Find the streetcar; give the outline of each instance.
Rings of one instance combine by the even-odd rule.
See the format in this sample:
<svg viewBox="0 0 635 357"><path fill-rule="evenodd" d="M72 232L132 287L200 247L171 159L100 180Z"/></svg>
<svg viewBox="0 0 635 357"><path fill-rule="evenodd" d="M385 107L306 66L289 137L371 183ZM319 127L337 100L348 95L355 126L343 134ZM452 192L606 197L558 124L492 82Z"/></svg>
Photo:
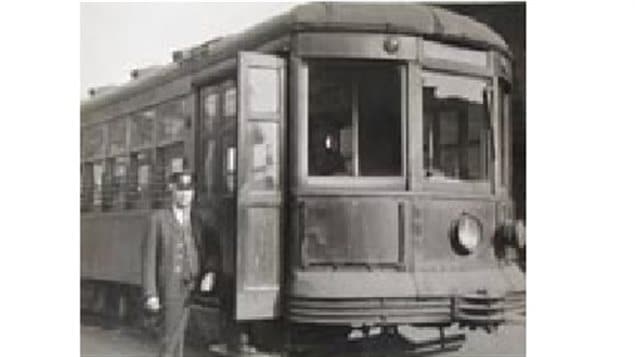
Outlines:
<svg viewBox="0 0 635 357"><path fill-rule="evenodd" d="M421 352L433 345L441 350L460 347L473 330L496 331L525 321L524 231L516 218L511 192L511 119L512 55L504 40L485 25L438 7L415 4L307 3L240 33L174 52L171 64L133 70L130 81L117 87L95 88L81 104L81 273L82 311L110 311L125 318L139 315L142 271L141 249L152 212L168 204L167 179L172 173L190 169L195 174L195 210L204 226L203 247L215 258L217 279L213 292L195 296L201 309L216 309L222 338L272 352L313 351L321 355L338 348L355 351L384 341L385 351ZM438 332L437 343L417 342L404 336L405 329ZM445 330L455 328L461 333L450 336Z"/></svg>

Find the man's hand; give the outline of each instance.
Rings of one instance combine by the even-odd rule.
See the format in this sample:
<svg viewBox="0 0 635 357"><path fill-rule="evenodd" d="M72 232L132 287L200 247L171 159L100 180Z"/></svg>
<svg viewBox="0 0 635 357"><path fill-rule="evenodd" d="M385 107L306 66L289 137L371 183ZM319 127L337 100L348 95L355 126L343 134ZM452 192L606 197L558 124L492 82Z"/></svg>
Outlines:
<svg viewBox="0 0 635 357"><path fill-rule="evenodd" d="M200 289L203 292L207 292L211 291L214 285L215 276L213 272L210 272L206 273L201 282Z"/></svg>
<svg viewBox="0 0 635 357"><path fill-rule="evenodd" d="M151 310L149 311L155 312L159 310L160 308L159 298L155 296L154 296L147 298L145 305L146 309Z"/></svg>

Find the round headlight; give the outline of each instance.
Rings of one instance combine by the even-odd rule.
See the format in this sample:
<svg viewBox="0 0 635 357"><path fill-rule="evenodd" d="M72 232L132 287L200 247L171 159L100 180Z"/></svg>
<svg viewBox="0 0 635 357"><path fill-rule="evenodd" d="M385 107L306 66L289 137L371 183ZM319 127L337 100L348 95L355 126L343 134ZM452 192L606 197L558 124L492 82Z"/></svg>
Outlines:
<svg viewBox="0 0 635 357"><path fill-rule="evenodd" d="M472 253L475 250L482 238L482 230L480 222L475 217L464 214L458 220L456 224L455 237L460 252L464 254Z"/></svg>

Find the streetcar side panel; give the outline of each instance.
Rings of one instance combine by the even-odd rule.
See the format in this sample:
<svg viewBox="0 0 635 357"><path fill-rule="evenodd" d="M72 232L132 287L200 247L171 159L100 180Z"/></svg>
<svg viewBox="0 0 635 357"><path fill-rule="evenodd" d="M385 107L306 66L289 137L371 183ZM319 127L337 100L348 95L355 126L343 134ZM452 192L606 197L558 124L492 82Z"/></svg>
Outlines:
<svg viewBox="0 0 635 357"><path fill-rule="evenodd" d="M140 286L142 273L141 254L140 254L144 238L147 234L151 212L147 211L138 211L131 213L116 213L105 215L90 215L81 218L81 278L85 280L95 280L117 282Z"/></svg>

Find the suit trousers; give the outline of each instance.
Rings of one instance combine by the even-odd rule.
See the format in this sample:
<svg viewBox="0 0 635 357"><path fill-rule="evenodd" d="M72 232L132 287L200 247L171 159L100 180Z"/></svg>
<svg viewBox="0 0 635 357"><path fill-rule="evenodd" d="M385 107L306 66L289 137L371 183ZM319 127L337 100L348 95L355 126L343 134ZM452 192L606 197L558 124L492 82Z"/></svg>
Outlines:
<svg viewBox="0 0 635 357"><path fill-rule="evenodd" d="M178 294L171 294L165 297L163 302L164 316L162 334L159 357L183 357L185 333L189 317L189 309L187 305L188 290L184 289Z"/></svg>

